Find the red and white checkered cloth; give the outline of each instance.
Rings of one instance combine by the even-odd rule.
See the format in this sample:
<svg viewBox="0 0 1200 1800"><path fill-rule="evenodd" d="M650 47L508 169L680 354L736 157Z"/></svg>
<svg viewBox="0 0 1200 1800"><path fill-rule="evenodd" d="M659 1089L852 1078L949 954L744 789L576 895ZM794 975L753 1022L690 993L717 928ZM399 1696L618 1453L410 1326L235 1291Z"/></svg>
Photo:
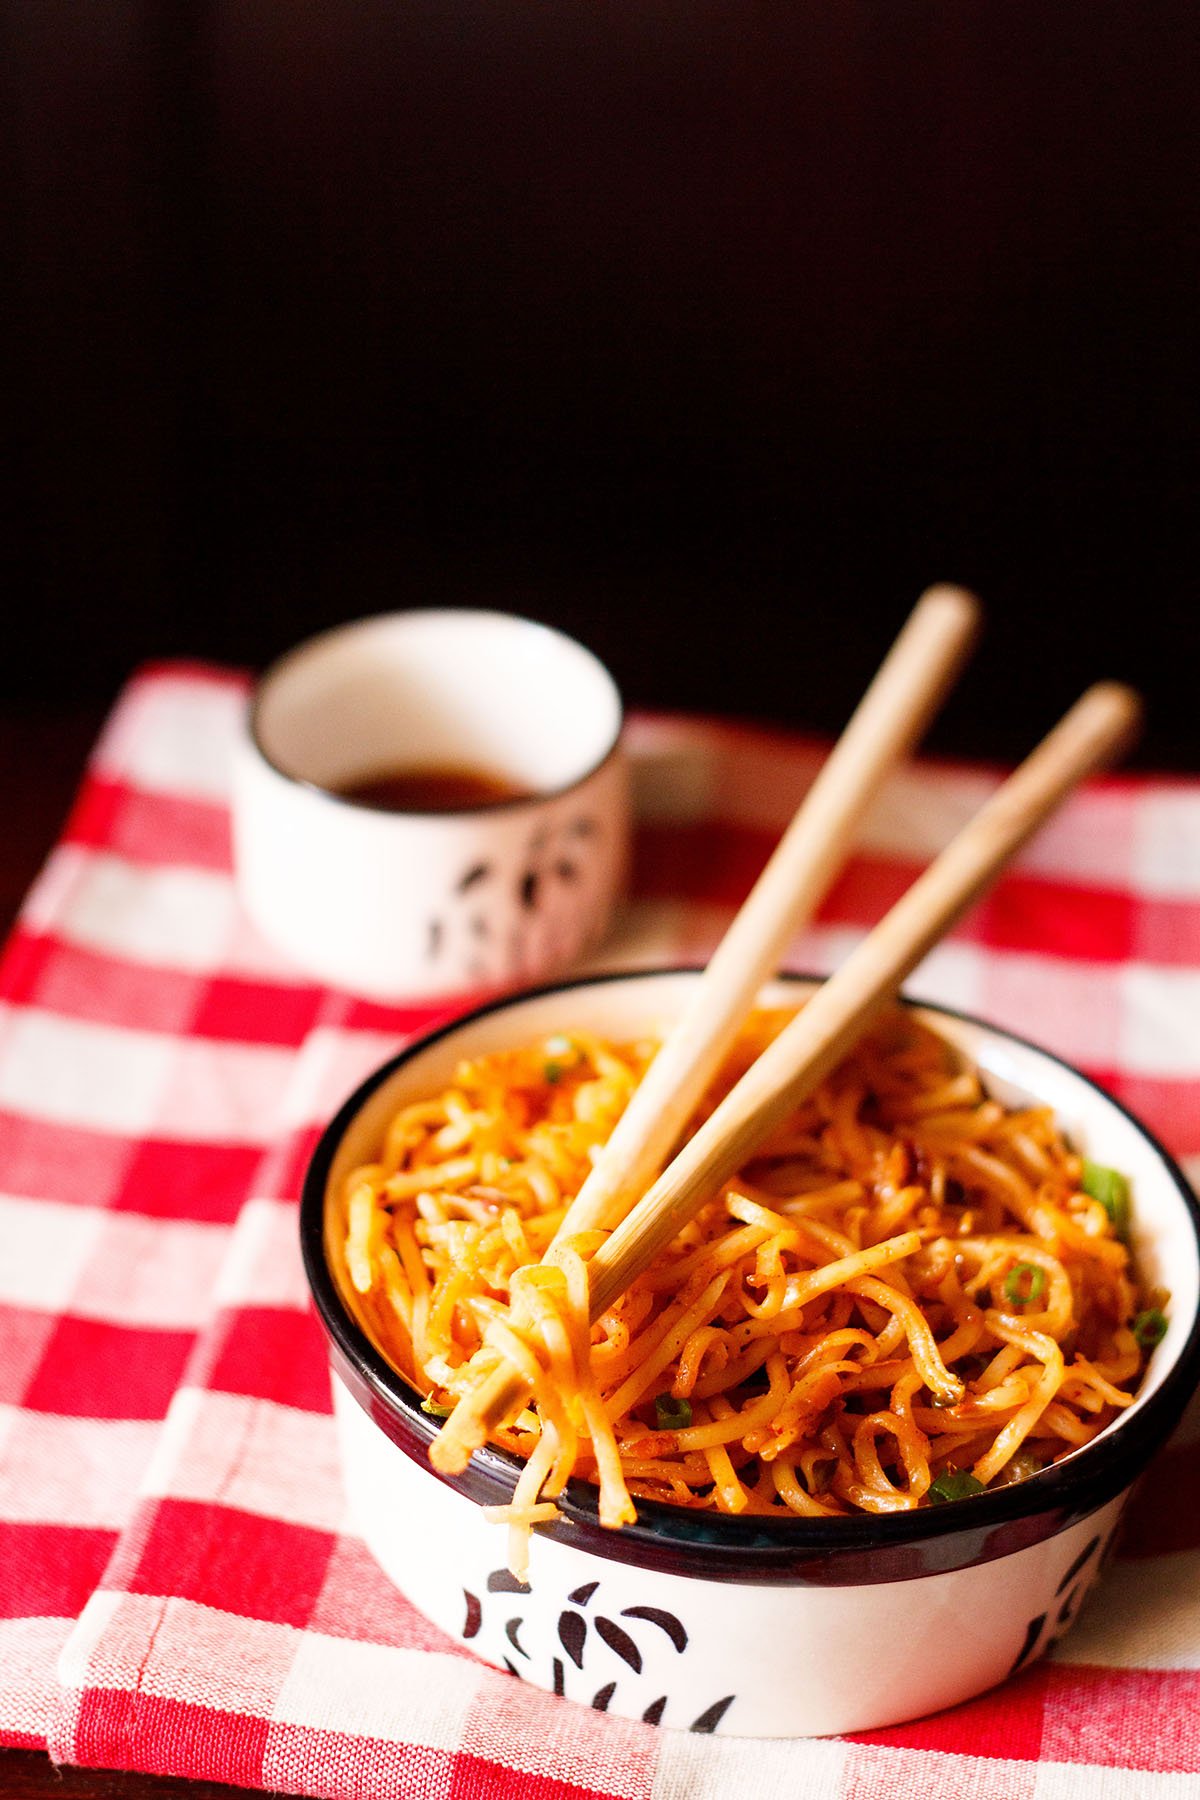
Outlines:
<svg viewBox="0 0 1200 1800"><path fill-rule="evenodd" d="M323 1121L362 1075L435 1017L434 1009L379 1008L315 986L269 951L241 919L231 887L226 803L228 754L246 685L221 671L172 665L136 677L101 738L64 837L30 895L0 972L0 1741L47 1746L58 1760L246 1783L299 1794L665 1800L737 1794L859 1800L918 1792L932 1800L1151 1800L1200 1793L1200 1417L1182 1429L1141 1493L1122 1557L1058 1654L990 1696L927 1721L851 1739L770 1743L680 1735L590 1712L494 1672L429 1626L391 1589L347 1524L334 1456L325 1361L299 1267L294 1205L305 1161ZM912 991L981 1013L1039 1039L1104 1080L1184 1158L1200 1165L1200 782L1118 778L1093 785L1038 839L1012 874L913 978ZM641 717L631 723L640 823L634 902L602 958L605 966L703 959L757 872L820 758L816 746L777 733L695 720ZM923 764L892 781L818 924L793 945L793 966L833 966L995 783L987 772Z"/></svg>

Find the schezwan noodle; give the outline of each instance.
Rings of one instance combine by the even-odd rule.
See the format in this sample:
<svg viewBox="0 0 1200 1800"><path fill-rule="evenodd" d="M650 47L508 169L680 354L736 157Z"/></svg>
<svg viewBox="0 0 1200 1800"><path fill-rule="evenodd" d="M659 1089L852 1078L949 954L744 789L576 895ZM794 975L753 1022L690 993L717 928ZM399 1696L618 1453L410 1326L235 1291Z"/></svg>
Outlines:
<svg viewBox="0 0 1200 1800"><path fill-rule="evenodd" d="M440 1414L505 1355L525 1374L534 1398L495 1438L526 1463L510 1506L492 1510L513 1527L512 1561L524 1568L529 1526L558 1516L554 1501L573 1474L598 1484L600 1520L613 1527L634 1519L636 1496L735 1514L826 1516L906 1510L1023 1478L1090 1440L1131 1402L1166 1296L1139 1293L1114 1195L1122 1178L1103 1168L1091 1179L1043 1106L1009 1110L986 1095L975 1069L907 1011L889 1014L594 1326L588 1327L586 1262L601 1236L578 1237L539 1261L658 1045L651 1040L614 1046L581 1031L461 1064L446 1091L397 1111L375 1161L346 1178L336 1230L343 1288L376 1345ZM703 1118L787 1018L756 1014L698 1116Z"/></svg>

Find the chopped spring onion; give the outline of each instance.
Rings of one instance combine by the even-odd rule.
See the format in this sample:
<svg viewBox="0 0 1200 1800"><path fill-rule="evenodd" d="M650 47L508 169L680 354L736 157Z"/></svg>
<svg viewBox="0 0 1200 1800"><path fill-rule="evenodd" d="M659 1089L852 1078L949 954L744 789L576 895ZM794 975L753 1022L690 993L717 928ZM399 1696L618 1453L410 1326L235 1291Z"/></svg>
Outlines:
<svg viewBox="0 0 1200 1800"><path fill-rule="evenodd" d="M1041 1298L1046 1286L1046 1272L1039 1265L1027 1262L1017 1262L1011 1269L1005 1279L1003 1286L1004 1294L1011 1304L1021 1306L1034 1302Z"/></svg>
<svg viewBox="0 0 1200 1800"><path fill-rule="evenodd" d="M959 1500L984 1490L984 1484L968 1471L946 1469L932 1483L928 1491L928 1498L933 1505Z"/></svg>
<svg viewBox="0 0 1200 1800"><path fill-rule="evenodd" d="M1083 1159L1081 1184L1083 1192L1099 1202L1104 1208L1118 1234L1123 1236L1128 1228L1130 1209L1129 1187L1127 1178L1117 1170Z"/></svg>
<svg viewBox="0 0 1200 1800"><path fill-rule="evenodd" d="M657 1395L655 1402L656 1422L659 1429L667 1431L684 1429L692 1425L692 1411L689 1400L682 1398L677 1398L668 1393Z"/></svg>
<svg viewBox="0 0 1200 1800"><path fill-rule="evenodd" d="M1143 1311L1136 1316L1133 1326L1134 1335L1140 1347L1145 1350L1153 1349L1161 1340L1167 1331L1167 1321L1162 1311L1156 1308L1152 1308Z"/></svg>
<svg viewBox="0 0 1200 1800"><path fill-rule="evenodd" d="M448 1418L453 1410L452 1405L447 1405L435 1400L431 1395L421 1401L421 1410L429 1415L440 1418Z"/></svg>
<svg viewBox="0 0 1200 1800"><path fill-rule="evenodd" d="M566 1068L574 1067L580 1060L579 1048L571 1038L561 1034L555 1034L545 1040L543 1047L546 1059L543 1064L543 1075L545 1080L553 1085L560 1080Z"/></svg>

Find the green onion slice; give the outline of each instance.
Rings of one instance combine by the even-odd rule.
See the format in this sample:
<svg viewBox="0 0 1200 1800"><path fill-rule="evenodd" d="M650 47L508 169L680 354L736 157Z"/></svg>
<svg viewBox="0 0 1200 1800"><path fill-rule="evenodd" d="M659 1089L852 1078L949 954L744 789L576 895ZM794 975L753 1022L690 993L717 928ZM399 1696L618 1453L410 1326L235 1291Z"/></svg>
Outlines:
<svg viewBox="0 0 1200 1800"><path fill-rule="evenodd" d="M1003 1286L1004 1294L1012 1305L1023 1306L1039 1300L1046 1289L1046 1272L1041 1266L1027 1262L1017 1262L1011 1269L1005 1279Z"/></svg>
<svg viewBox="0 0 1200 1800"><path fill-rule="evenodd" d="M1129 1187L1127 1178L1120 1171L1083 1159L1081 1184L1083 1192L1099 1202L1104 1208L1118 1235L1124 1235L1128 1227L1130 1211Z"/></svg>
<svg viewBox="0 0 1200 1800"><path fill-rule="evenodd" d="M446 1418L451 1414L453 1407L435 1400L431 1395L421 1401L421 1410L429 1415L440 1418Z"/></svg>
<svg viewBox="0 0 1200 1800"><path fill-rule="evenodd" d="M677 1398L668 1393L657 1395L655 1402L657 1429L670 1431L683 1429L692 1425L692 1411L690 1403L686 1398Z"/></svg>
<svg viewBox="0 0 1200 1800"><path fill-rule="evenodd" d="M1167 1331L1167 1320L1163 1312L1155 1307L1143 1311L1136 1316L1133 1326L1134 1335L1140 1347L1145 1350L1153 1349L1161 1340Z"/></svg>
<svg viewBox="0 0 1200 1800"><path fill-rule="evenodd" d="M554 1034L544 1041L543 1048L545 1059L543 1063L543 1076L551 1085L556 1084L568 1068L574 1068L580 1061L580 1049L572 1039L562 1034Z"/></svg>
<svg viewBox="0 0 1200 1800"><path fill-rule="evenodd" d="M985 1490L984 1485L970 1471L946 1469L932 1482L928 1491L928 1498L933 1505L962 1499Z"/></svg>

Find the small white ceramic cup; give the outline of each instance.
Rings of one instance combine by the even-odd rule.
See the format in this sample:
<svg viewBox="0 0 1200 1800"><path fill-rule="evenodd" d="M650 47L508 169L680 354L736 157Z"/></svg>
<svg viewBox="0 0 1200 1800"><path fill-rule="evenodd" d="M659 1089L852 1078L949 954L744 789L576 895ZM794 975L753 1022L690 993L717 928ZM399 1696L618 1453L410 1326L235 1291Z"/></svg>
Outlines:
<svg viewBox="0 0 1200 1800"><path fill-rule="evenodd" d="M386 1001L515 988L564 969L602 937L625 877L628 843L628 781L619 743L623 708L611 676L591 653L553 628L488 611L428 610L379 616L339 627L300 645L269 668L255 692L235 754L233 788L234 861L239 892L251 920L270 941L312 975L355 993ZM517 790L516 797L450 809L393 811L346 798L336 791L391 768L465 767L484 769Z"/></svg>

